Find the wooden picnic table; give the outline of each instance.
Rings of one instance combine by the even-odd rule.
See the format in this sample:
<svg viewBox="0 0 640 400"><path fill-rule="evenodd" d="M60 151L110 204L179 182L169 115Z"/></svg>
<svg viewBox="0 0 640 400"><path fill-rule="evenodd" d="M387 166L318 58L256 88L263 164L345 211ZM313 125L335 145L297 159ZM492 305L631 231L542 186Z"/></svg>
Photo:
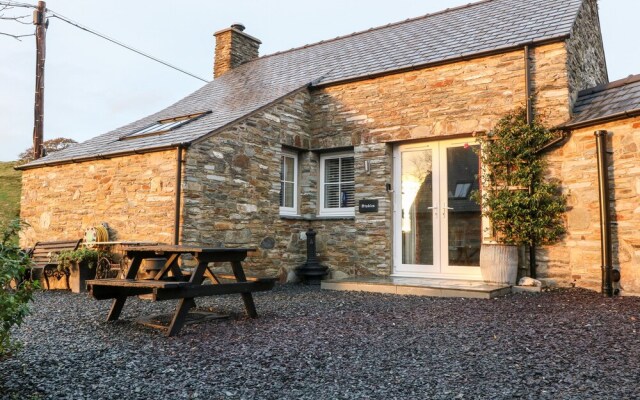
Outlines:
<svg viewBox="0 0 640 400"><path fill-rule="evenodd" d="M99 279L87 281L87 286L90 293L96 300L113 299L113 303L106 320L111 321L117 320L128 297L151 293L153 301L180 299L167 332L167 336L176 335L184 325L189 309L195 306L195 297L229 294L241 294L248 316L256 319L257 313L251 292L269 290L273 288L276 279L247 279L241 264L249 252L256 251L252 248L214 248L168 245L130 247L123 249L131 262L124 279ZM149 258L156 258L160 256L166 257L167 261L153 279L137 279L138 271L143 260ZM234 276L224 276L233 278L235 282L228 283L220 281L221 276L217 276L209 269L208 264L214 262L230 262ZM197 265L190 274L186 274L177 262L182 254L190 254L197 260ZM211 284L204 284L207 277Z"/></svg>

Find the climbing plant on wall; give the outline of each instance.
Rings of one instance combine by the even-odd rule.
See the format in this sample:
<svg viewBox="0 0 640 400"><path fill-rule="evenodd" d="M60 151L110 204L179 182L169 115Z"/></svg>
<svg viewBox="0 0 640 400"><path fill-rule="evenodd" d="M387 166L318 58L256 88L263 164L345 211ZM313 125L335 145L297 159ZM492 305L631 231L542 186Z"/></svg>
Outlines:
<svg viewBox="0 0 640 400"><path fill-rule="evenodd" d="M483 215L490 219L498 243L521 245L542 244L551 244L558 241L565 232L564 214L566 207L566 199L562 194L558 182L546 178L547 163L540 151L557 136L557 132L552 131L539 122L527 123L526 109L522 107L507 114L499 120L494 129L487 135L480 137L480 156L483 167L481 190L473 194L475 199L483 204Z"/></svg>

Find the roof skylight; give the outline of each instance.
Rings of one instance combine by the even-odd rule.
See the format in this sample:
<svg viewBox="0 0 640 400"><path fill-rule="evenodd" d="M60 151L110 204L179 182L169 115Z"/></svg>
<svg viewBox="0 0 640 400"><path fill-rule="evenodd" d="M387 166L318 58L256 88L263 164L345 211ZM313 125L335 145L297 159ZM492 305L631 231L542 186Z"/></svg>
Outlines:
<svg viewBox="0 0 640 400"><path fill-rule="evenodd" d="M121 137L120 140L136 139L137 138L163 134L168 132L197 119L204 115L208 114L212 111L208 111L160 120L148 126L133 133Z"/></svg>

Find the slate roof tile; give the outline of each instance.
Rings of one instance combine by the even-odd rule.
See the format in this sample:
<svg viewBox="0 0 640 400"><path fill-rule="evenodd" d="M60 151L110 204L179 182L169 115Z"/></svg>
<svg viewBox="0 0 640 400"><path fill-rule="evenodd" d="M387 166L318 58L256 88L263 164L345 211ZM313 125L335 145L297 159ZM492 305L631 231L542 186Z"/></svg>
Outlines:
<svg viewBox="0 0 640 400"><path fill-rule="evenodd" d="M190 95L161 111L62 151L54 153L24 166L28 167L158 147L193 141L225 126L288 94L313 82L318 85L333 83L390 71L442 62L497 49L504 49L538 41L564 38L569 35L583 0L485 0L479 2L333 39L261 57L226 73ZM162 135L128 140L117 140L122 137L164 118L170 118L210 110L211 113Z"/></svg>
<svg viewBox="0 0 640 400"><path fill-rule="evenodd" d="M566 124L567 126L577 125L626 113L636 112L640 112L640 75L633 75L623 79L589 89L580 92L574 106L574 115L570 122Z"/></svg>

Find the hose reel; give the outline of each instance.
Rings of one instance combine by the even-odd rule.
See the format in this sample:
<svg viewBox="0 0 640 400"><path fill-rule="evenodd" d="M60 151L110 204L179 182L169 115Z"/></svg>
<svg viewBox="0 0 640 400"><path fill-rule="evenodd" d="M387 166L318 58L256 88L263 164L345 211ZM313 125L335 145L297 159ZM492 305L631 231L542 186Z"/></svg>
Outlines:
<svg viewBox="0 0 640 400"><path fill-rule="evenodd" d="M85 245L91 246L96 243L105 242L109 242L109 234L108 227L107 223L102 223L100 224L86 229L83 237Z"/></svg>

